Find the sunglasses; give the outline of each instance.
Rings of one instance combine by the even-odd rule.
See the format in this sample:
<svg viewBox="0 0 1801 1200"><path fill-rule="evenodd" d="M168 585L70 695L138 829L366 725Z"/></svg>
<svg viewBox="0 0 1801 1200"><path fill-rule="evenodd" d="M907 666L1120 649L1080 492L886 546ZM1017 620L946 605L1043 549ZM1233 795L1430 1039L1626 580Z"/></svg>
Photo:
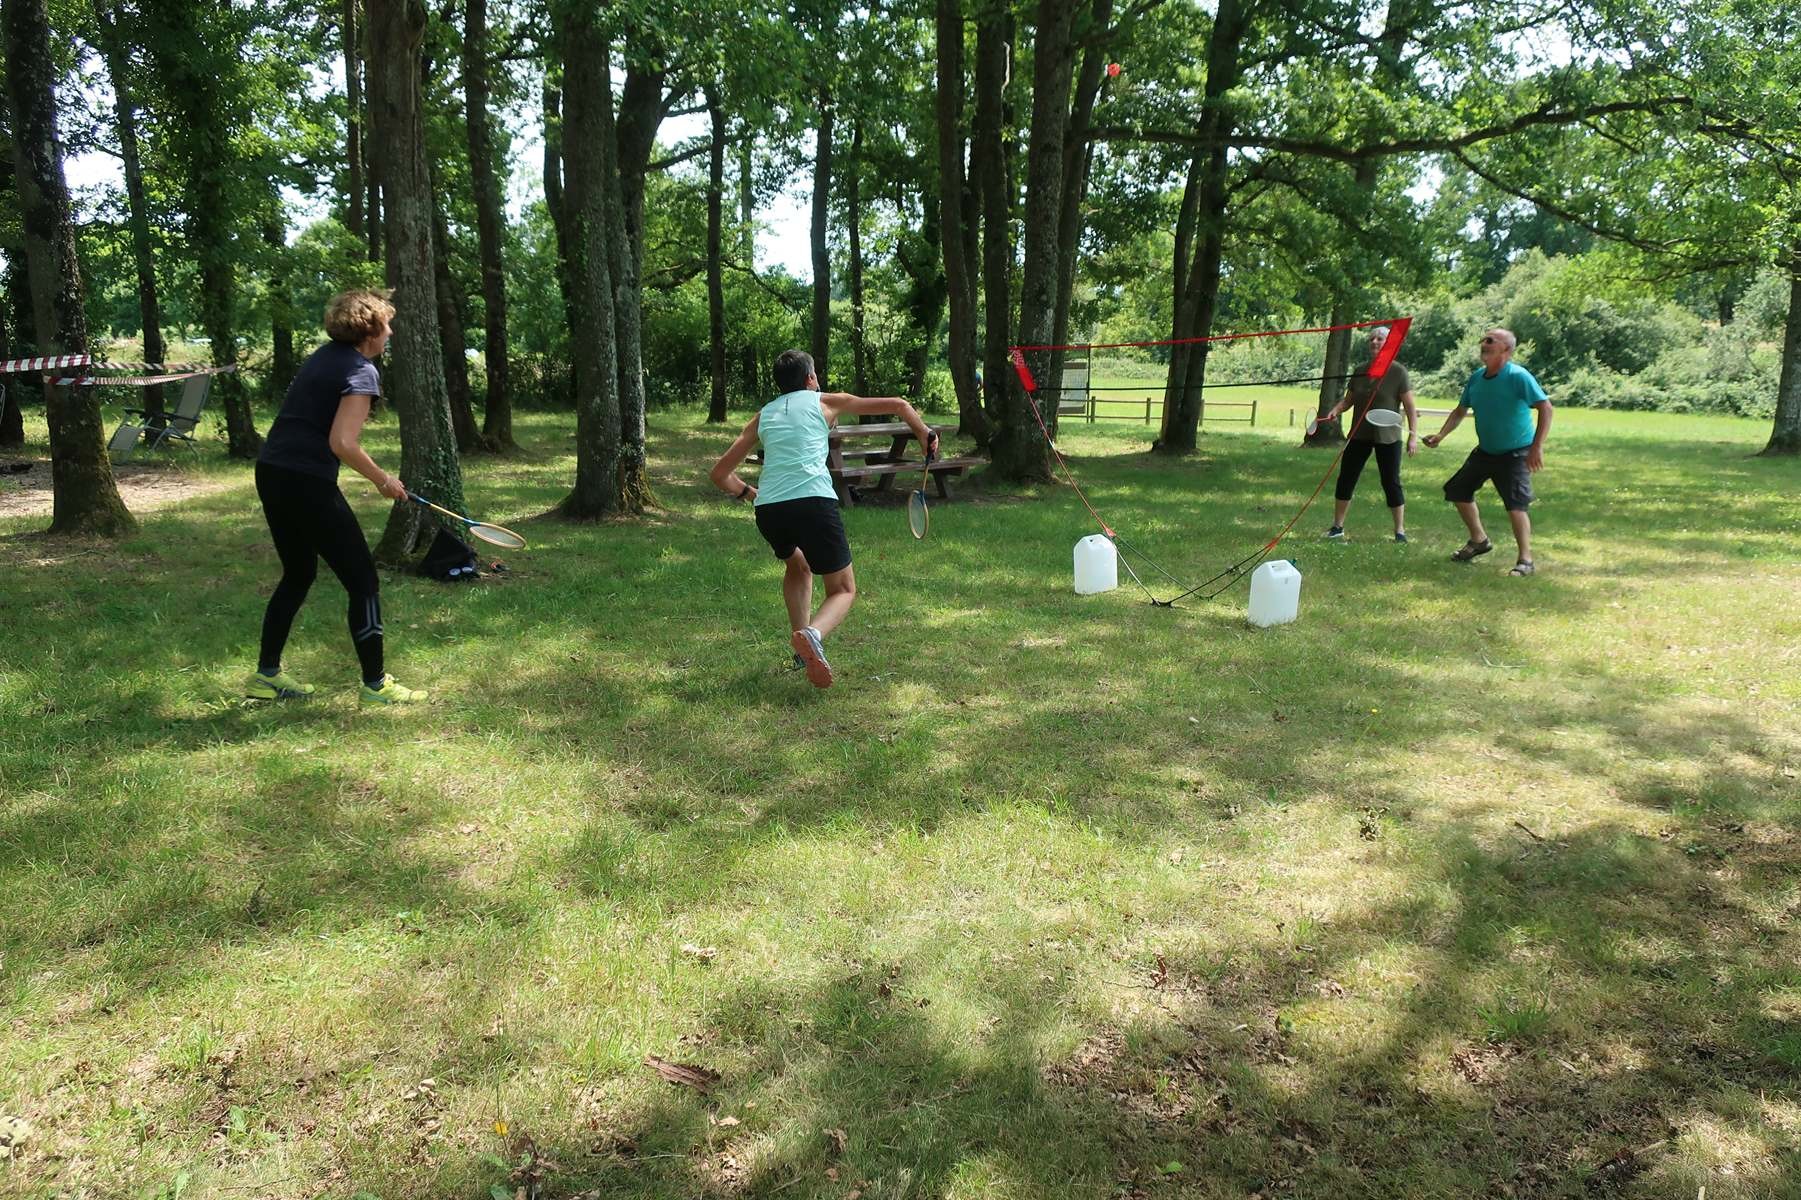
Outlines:
<svg viewBox="0 0 1801 1200"><path fill-rule="evenodd" d="M1486 346L1497 344L1498 339L1491 337L1482 337L1480 344Z"/></svg>

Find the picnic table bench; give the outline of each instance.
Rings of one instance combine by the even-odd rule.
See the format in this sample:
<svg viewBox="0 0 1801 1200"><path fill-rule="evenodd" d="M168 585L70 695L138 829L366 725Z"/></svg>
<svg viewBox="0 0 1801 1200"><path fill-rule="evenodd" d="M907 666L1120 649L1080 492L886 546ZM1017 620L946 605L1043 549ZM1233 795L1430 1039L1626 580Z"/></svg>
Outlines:
<svg viewBox="0 0 1801 1200"><path fill-rule="evenodd" d="M887 491L896 475L919 472L926 467L921 459L905 457L908 446L915 441L911 428L902 421L859 424L837 424L831 431L828 444L828 466L842 504L852 504L851 484L873 478L875 491ZM965 470L986 460L979 457L941 457L930 464L929 473L941 498L950 499L949 481L960 476ZM845 444L854 440L888 440L888 446L865 447ZM954 423L928 426L942 435L955 431Z"/></svg>

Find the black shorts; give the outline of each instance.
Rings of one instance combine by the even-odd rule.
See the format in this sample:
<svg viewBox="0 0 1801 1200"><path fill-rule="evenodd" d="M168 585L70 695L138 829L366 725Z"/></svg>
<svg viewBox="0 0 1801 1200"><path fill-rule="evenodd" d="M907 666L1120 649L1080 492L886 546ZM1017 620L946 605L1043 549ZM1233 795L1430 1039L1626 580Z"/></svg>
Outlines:
<svg viewBox="0 0 1801 1200"><path fill-rule="evenodd" d="M778 559L787 560L797 548L804 553L809 568L816 574L830 574L850 566L852 557L836 498L805 497L755 507L756 524Z"/></svg>
<svg viewBox="0 0 1801 1200"><path fill-rule="evenodd" d="M1443 485L1446 500L1455 503L1473 502L1477 492L1485 482L1492 481L1508 511L1526 511L1534 498L1530 472L1526 462L1527 448L1501 454L1491 454L1479 448L1472 450L1464 465Z"/></svg>

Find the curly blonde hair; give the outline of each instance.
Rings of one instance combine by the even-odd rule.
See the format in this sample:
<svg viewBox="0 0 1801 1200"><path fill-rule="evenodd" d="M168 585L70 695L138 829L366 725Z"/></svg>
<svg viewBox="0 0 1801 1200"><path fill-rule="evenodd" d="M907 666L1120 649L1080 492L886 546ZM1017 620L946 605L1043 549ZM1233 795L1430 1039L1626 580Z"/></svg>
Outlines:
<svg viewBox="0 0 1801 1200"><path fill-rule="evenodd" d="M385 320L390 322L396 311L390 300L391 290L351 289L335 295L325 306L324 323L328 335L335 341L353 344L361 343L377 333Z"/></svg>

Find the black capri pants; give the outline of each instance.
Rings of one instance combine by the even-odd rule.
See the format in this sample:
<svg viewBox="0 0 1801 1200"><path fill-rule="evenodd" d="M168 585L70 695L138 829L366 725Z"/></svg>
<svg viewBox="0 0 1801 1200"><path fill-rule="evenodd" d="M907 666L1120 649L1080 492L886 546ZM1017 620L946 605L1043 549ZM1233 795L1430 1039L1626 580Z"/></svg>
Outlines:
<svg viewBox="0 0 1801 1200"><path fill-rule="evenodd" d="M278 666L295 617L316 576L318 559L323 559L346 589L348 626L367 682L381 679L383 646L378 574L360 525L335 481L259 462L256 467L256 487L283 572L265 613L260 666L272 670Z"/></svg>
<svg viewBox="0 0 1801 1200"><path fill-rule="evenodd" d="M1405 502L1401 476L1402 445L1399 441L1380 443L1352 439L1348 441L1342 459L1335 494L1337 501L1348 501L1352 498L1359 478L1371 454L1376 457L1387 504L1390 508L1401 507Z"/></svg>

